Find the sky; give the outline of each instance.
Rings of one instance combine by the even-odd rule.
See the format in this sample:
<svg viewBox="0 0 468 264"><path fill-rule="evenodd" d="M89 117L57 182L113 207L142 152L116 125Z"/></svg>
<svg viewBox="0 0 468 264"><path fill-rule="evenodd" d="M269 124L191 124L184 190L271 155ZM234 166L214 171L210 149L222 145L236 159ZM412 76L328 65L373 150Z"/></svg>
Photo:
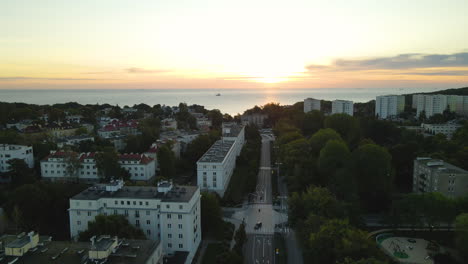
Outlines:
<svg viewBox="0 0 468 264"><path fill-rule="evenodd" d="M211 88L380 88L434 87L441 88L468 86L468 21L466 17L468 1L464 0L304 0L230 0L78 0L0 0L0 89L101 89Z"/></svg>

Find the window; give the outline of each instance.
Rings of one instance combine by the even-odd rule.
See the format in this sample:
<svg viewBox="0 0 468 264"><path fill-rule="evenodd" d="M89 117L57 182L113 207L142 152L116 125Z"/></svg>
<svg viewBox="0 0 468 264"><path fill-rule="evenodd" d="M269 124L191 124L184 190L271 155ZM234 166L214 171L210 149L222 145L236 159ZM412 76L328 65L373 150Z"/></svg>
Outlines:
<svg viewBox="0 0 468 264"><path fill-rule="evenodd" d="M181 218L182 220L182 215L180 213L178 216L179 221Z"/></svg>
<svg viewBox="0 0 468 264"><path fill-rule="evenodd" d="M160 209L160 205L158 203L157 208L158 209Z"/></svg>
<svg viewBox="0 0 468 264"><path fill-rule="evenodd" d="M167 218L170 219L171 219L171 214L167 214Z"/></svg>
<svg viewBox="0 0 468 264"><path fill-rule="evenodd" d="M116 205L118 205L118 201L116 199L115 204Z"/></svg>
<svg viewBox="0 0 468 264"><path fill-rule="evenodd" d="M178 227L180 229L182 229L182 224L179 224Z"/></svg>
<svg viewBox="0 0 468 264"><path fill-rule="evenodd" d="M179 238L183 238L183 234L179 234Z"/></svg>
<svg viewBox="0 0 468 264"><path fill-rule="evenodd" d="M127 201L127 205L130 205L130 201Z"/></svg>
<svg viewBox="0 0 468 264"><path fill-rule="evenodd" d="M81 221L77 221L77 225L81 225Z"/></svg>
<svg viewBox="0 0 468 264"><path fill-rule="evenodd" d="M149 216L150 215L150 211L146 211L146 215Z"/></svg>
<svg viewBox="0 0 468 264"><path fill-rule="evenodd" d="M151 235L151 230L148 229L147 231L147 235Z"/></svg>
<svg viewBox="0 0 468 264"><path fill-rule="evenodd" d="M81 215L81 212L79 211L75 212L78 214L76 215Z"/></svg>
<svg viewBox="0 0 468 264"><path fill-rule="evenodd" d="M117 210L114 210L114 215L117 215Z"/></svg>
<svg viewBox="0 0 468 264"><path fill-rule="evenodd" d="M138 220L136 220L136 226L139 227L140 225L140 221Z"/></svg>
<svg viewBox="0 0 468 264"><path fill-rule="evenodd" d="M168 243L168 248L172 248L172 243Z"/></svg>
<svg viewBox="0 0 468 264"><path fill-rule="evenodd" d="M179 209L182 210L183 209L183 205L179 205Z"/></svg>
<svg viewBox="0 0 468 264"><path fill-rule="evenodd" d="M179 248L183 248L183 244L179 244Z"/></svg>
<svg viewBox="0 0 468 264"><path fill-rule="evenodd" d="M203 176L206 176L207 174L207 172L203 172Z"/></svg>
<svg viewBox="0 0 468 264"><path fill-rule="evenodd" d="M172 238L172 234L168 234L168 238Z"/></svg>
<svg viewBox="0 0 468 264"><path fill-rule="evenodd" d="M146 204L148 207L149 203L150 202L145 202L145 206Z"/></svg>
<svg viewBox="0 0 468 264"><path fill-rule="evenodd" d="M150 225L150 220L148 220L146 221L147 225Z"/></svg>
<svg viewBox="0 0 468 264"><path fill-rule="evenodd" d="M136 201L133 201L133 205L136 205Z"/></svg>
<svg viewBox="0 0 468 264"><path fill-rule="evenodd" d="M171 228L172 227L171 224L166 225L169 227L167 228Z"/></svg>
<svg viewBox="0 0 468 264"><path fill-rule="evenodd" d="M214 169L216 169L216 166L214 165L211 167Z"/></svg>
<svg viewBox="0 0 468 264"><path fill-rule="evenodd" d="M168 203L166 206L167 209L170 209L170 205Z"/></svg>
<svg viewBox="0 0 468 264"><path fill-rule="evenodd" d="M107 203L104 203L103 206L106 207L107 207Z"/></svg>
<svg viewBox="0 0 468 264"><path fill-rule="evenodd" d="M213 172L213 176L217 176L216 175L216 172ZM216 178L217 177L215 177L215 178Z"/></svg>
<svg viewBox="0 0 468 264"><path fill-rule="evenodd" d="M91 216L91 212L88 212L88 216Z"/></svg>
<svg viewBox="0 0 468 264"><path fill-rule="evenodd" d="M128 210L125 210L124 213L125 216L128 216Z"/></svg>
<svg viewBox="0 0 468 264"><path fill-rule="evenodd" d="M143 202L141 201L140 200L139 205L143 205Z"/></svg>
<svg viewBox="0 0 468 264"><path fill-rule="evenodd" d="M124 201L121 201L121 205L124 205Z"/></svg>

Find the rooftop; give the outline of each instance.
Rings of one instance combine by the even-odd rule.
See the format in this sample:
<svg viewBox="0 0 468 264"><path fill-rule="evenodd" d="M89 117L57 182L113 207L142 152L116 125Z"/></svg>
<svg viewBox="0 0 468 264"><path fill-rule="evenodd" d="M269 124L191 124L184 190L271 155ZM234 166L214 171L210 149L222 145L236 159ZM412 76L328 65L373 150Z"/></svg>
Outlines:
<svg viewBox="0 0 468 264"><path fill-rule="evenodd" d="M417 157L416 162L420 164L433 170L446 171L444 172L459 174L468 174L468 171L453 165L442 160L429 158L427 157Z"/></svg>
<svg viewBox="0 0 468 264"><path fill-rule="evenodd" d="M245 126L232 122L228 122L230 123L222 123L223 138L224 137L237 137L244 127Z"/></svg>
<svg viewBox="0 0 468 264"><path fill-rule="evenodd" d="M230 140L217 140L211 147L198 161L199 162L222 162L225 158L228 153L233 146L235 142L236 141Z"/></svg>
<svg viewBox="0 0 468 264"><path fill-rule="evenodd" d="M22 145L16 145L4 144L0 144L0 151L18 150L20 150L26 148L30 148L30 147Z"/></svg>
<svg viewBox="0 0 468 264"><path fill-rule="evenodd" d="M106 191L106 184L97 184L72 197L71 200L97 200L101 198L122 198L145 199L149 199L160 200L164 202L188 202L193 196L196 192L198 188L197 186L174 186L170 191L165 194L161 192L158 192L158 187L142 186L126 186L113 192L111 191Z"/></svg>
<svg viewBox="0 0 468 264"><path fill-rule="evenodd" d="M85 263L88 259L88 251L90 250L91 246L90 242L49 241L41 237L40 243L36 250L31 250L23 256L18 259L17 263L28 264L47 264L52 263L75 264L80 264ZM136 264L145 263L158 246L159 242L148 240L122 240L122 243L115 253L111 254L106 263L109 264L119 264L123 263L130 264ZM5 257L0 259L0 264L7 264L14 260L17 257ZM6 235L0 238L0 241L10 239L17 236Z"/></svg>

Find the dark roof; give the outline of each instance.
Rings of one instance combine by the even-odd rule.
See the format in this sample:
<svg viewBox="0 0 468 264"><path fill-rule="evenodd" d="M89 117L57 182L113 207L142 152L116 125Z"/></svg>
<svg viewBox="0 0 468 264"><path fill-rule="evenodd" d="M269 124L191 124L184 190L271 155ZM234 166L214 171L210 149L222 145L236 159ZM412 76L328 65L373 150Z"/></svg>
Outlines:
<svg viewBox="0 0 468 264"><path fill-rule="evenodd" d="M183 251L178 251L174 252L173 256L168 256L164 257L164 259L163 263L166 264L184 264L188 256L189 252Z"/></svg>
<svg viewBox="0 0 468 264"><path fill-rule="evenodd" d="M194 195L198 188L197 186L174 186L171 191L165 194L158 191L157 187L141 186L126 186L119 190L112 192L105 191L105 185L95 185L72 197L71 200L96 200L100 198L123 198L150 199L161 200L164 202L188 202Z"/></svg>
<svg viewBox="0 0 468 264"><path fill-rule="evenodd" d="M75 264L81 264L88 254L91 246L90 242L53 241L51 242L44 242L42 246L38 246L38 249L33 252L30 251L20 258L16 263L29 264L48 264L52 263ZM117 251L108 258L107 264L119 264L123 263L128 264L136 264L145 263L157 248L159 242L148 240L125 240ZM2 260L0 260L0 264L5 264L15 259L17 257L6 257ZM58 256L56 260L51 259L56 256ZM127 246L122 246L128 244Z"/></svg>

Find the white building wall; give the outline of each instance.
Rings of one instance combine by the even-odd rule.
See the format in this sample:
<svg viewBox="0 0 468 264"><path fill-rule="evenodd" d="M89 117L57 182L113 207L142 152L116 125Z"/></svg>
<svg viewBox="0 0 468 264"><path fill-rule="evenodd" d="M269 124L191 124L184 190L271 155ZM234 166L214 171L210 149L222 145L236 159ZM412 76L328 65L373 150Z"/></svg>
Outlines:
<svg viewBox="0 0 468 264"><path fill-rule="evenodd" d="M354 110L352 101L340 100L335 100L333 101L332 102L332 114L336 114L341 113L347 114L351 116L353 116Z"/></svg>
<svg viewBox="0 0 468 264"><path fill-rule="evenodd" d="M393 117L397 117L396 116L404 111L405 97L400 95L388 95L384 96L376 96L375 115L377 116L381 119L385 119Z"/></svg>
<svg viewBox="0 0 468 264"><path fill-rule="evenodd" d="M29 168L33 168L34 166L33 148L30 146L14 145L4 144L0 144L0 172L7 172L10 170L10 166L7 162L13 159L19 159L24 160Z"/></svg>
<svg viewBox="0 0 468 264"><path fill-rule="evenodd" d="M313 110L317 110L320 111L321 109L321 100L319 100L311 98L308 98L304 100L304 111L305 113L309 112Z"/></svg>

